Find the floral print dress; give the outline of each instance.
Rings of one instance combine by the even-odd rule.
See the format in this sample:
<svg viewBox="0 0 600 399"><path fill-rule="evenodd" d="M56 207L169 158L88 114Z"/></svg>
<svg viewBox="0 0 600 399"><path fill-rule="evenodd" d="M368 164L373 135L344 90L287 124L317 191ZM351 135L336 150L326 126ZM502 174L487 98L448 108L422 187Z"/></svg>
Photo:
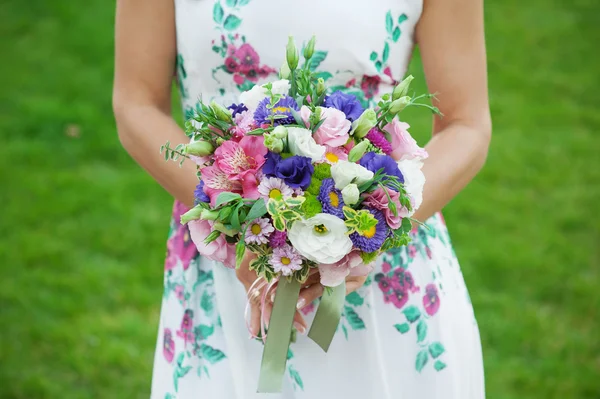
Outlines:
<svg viewBox="0 0 600 399"><path fill-rule="evenodd" d="M426 222L427 228L414 229L410 245L382 256L363 287L347 296L342 320L327 354L303 334L290 346L283 390L281 394L256 394L257 380L263 346L261 342L249 339L244 320L245 292L233 271L198 256L186 226L179 225L179 217L187 209L175 202L168 239L164 278L164 291L152 385L151 399L245 399L249 398L306 399L333 398L414 399L479 399L484 397L483 366L479 334L470 299L442 215L435 215ZM305 0L301 1L233 0L174 0L176 9L177 47L177 77L185 114L192 114L198 98L217 101L225 105L236 102L240 93L263 81L277 78L288 36L293 35L299 43L306 43L313 33L317 36L317 51L310 64L332 89L354 94L367 106L392 87L405 73L414 43L414 29L422 10L422 0ZM302 310L308 322L312 322L317 303Z"/></svg>

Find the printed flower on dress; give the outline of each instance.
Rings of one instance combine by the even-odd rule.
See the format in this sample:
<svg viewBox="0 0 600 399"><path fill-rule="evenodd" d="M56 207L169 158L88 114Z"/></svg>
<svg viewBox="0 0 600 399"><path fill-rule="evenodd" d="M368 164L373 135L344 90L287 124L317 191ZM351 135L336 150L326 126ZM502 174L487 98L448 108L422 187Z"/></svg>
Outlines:
<svg viewBox="0 0 600 399"><path fill-rule="evenodd" d="M165 359L169 364L173 361L175 350L175 342L172 335L172 331L168 328L165 328L163 334L163 354Z"/></svg>
<svg viewBox="0 0 600 399"><path fill-rule="evenodd" d="M180 330L177 331L177 336L181 337L184 341L184 345L193 342L195 338L193 332L193 320L194 312L190 309L186 309L184 313L180 327Z"/></svg>
<svg viewBox="0 0 600 399"><path fill-rule="evenodd" d="M439 309L440 305L440 301L438 293L437 285L429 283L425 288L425 294L423 297L423 303L425 310L429 316L435 315Z"/></svg>

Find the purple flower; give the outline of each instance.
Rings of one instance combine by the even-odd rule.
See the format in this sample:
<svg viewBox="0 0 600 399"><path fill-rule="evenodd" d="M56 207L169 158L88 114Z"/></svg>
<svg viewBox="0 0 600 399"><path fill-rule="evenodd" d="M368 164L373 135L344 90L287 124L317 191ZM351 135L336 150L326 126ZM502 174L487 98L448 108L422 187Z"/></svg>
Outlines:
<svg viewBox="0 0 600 399"><path fill-rule="evenodd" d="M336 189L334 180L331 178L327 178L322 181L322 183L319 194L318 193L317 199L321 202L323 211L325 213L331 214L338 217L342 219L344 218L343 210L342 209L345 204L342 197L341 191Z"/></svg>
<svg viewBox="0 0 600 399"><path fill-rule="evenodd" d="M423 303L425 310L429 316L435 315L439 309L440 305L440 302L437 288L435 284L428 284L425 288L426 293L423 298Z"/></svg>
<svg viewBox="0 0 600 399"><path fill-rule="evenodd" d="M272 248L278 248L283 246L286 244L287 234L285 231L277 231L277 230L270 236L270 240L269 243Z"/></svg>
<svg viewBox="0 0 600 399"><path fill-rule="evenodd" d="M210 199L203 189L204 187L204 181L200 180L194 192L195 204L196 205L201 202L207 203L210 202Z"/></svg>
<svg viewBox="0 0 600 399"><path fill-rule="evenodd" d="M363 251L368 253L376 251L380 249L388 235L390 231L383 212L375 209L364 208L370 212L371 212L378 222L377 225L365 231L350 233L350 238L354 245Z"/></svg>
<svg viewBox="0 0 600 399"><path fill-rule="evenodd" d="M274 176L283 180L290 187L294 189L299 188L306 189L310 184L311 177L314 172L314 168L311 161L311 158L299 156L293 156L283 160L279 154L269 152L266 157L266 161L263 167L263 173L268 176Z"/></svg>
<svg viewBox="0 0 600 399"><path fill-rule="evenodd" d="M349 94L344 93L340 91L336 91L325 98L324 102L324 106L330 108L335 108L341 111L345 114L347 119L352 122L358 119L364 111L363 107L356 97L356 96Z"/></svg>
<svg viewBox="0 0 600 399"><path fill-rule="evenodd" d="M270 98L264 98L258 105L254 113L254 118L257 124L271 124L271 116L275 115L282 116L286 116L283 118L274 119L273 124L276 125L283 125L294 124L296 122L291 112L291 109L298 111L299 107L294 99L288 96L284 96L270 109L266 107L270 104Z"/></svg>
<svg viewBox="0 0 600 399"><path fill-rule="evenodd" d="M373 128L367 133L366 137L373 145L383 151L386 155L390 155L392 153L393 149L389 141L385 137L383 133L377 128Z"/></svg>
<svg viewBox="0 0 600 399"><path fill-rule="evenodd" d="M360 165L373 172L374 173L383 168L383 173L389 176L396 176L399 180L400 183L404 183L404 178L399 168L397 163L394 159L387 155L377 154L374 152L367 152L360 160Z"/></svg>
<svg viewBox="0 0 600 399"><path fill-rule="evenodd" d="M384 302L387 303L391 302L394 306L400 309L406 304L409 298L408 292L401 290L392 290L384 295Z"/></svg>
<svg viewBox="0 0 600 399"><path fill-rule="evenodd" d="M173 361L175 349L175 342L174 342L171 330L165 327L163 335L163 354L167 362L170 363Z"/></svg>
<svg viewBox="0 0 600 399"><path fill-rule="evenodd" d="M242 103L238 103L240 104L232 104L227 108L232 111L232 117L235 118L235 116L242 113L249 110L248 109L243 103Z"/></svg>

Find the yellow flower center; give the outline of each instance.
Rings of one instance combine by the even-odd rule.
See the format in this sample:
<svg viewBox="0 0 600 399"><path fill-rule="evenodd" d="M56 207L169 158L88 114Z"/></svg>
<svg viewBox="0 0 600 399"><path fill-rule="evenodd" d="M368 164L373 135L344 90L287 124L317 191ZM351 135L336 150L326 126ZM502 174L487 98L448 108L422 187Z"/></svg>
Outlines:
<svg viewBox="0 0 600 399"><path fill-rule="evenodd" d="M279 112L280 113L286 113L290 111L290 108L288 107L279 106L277 107L272 108L273 113Z"/></svg>
<svg viewBox="0 0 600 399"><path fill-rule="evenodd" d="M375 235L376 231L376 226L373 226L368 229L369 230L364 230L362 231L362 235L369 239L373 237Z"/></svg>
<svg viewBox="0 0 600 399"><path fill-rule="evenodd" d="M336 154L332 153L326 153L325 158L332 163L336 163L339 161L339 157Z"/></svg>
<svg viewBox="0 0 600 399"><path fill-rule="evenodd" d="M321 224L322 225L318 225L314 226L314 231L321 234L326 233L328 231L326 227L325 226Z"/></svg>
<svg viewBox="0 0 600 399"><path fill-rule="evenodd" d="M330 202L332 206L337 208L339 205L339 196L333 191L332 190L329 194L329 196Z"/></svg>
<svg viewBox="0 0 600 399"><path fill-rule="evenodd" d="M269 193L269 198L276 199L280 199L282 196L282 194L280 190L275 188L276 189L271 189Z"/></svg>
<svg viewBox="0 0 600 399"><path fill-rule="evenodd" d="M291 262L290 258L286 257L282 257L281 259L281 263L284 265L289 265Z"/></svg>
<svg viewBox="0 0 600 399"><path fill-rule="evenodd" d="M262 229L260 225L255 223L251 227L251 232L255 235L257 235L261 233Z"/></svg>

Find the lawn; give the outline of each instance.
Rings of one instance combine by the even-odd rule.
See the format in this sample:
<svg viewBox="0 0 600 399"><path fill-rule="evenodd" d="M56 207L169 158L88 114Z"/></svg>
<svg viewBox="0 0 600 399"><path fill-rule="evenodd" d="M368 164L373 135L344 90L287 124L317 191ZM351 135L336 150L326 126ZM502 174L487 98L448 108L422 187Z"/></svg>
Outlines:
<svg viewBox="0 0 600 399"><path fill-rule="evenodd" d="M162 264L171 198L127 156L118 142L111 110L113 2L96 0L81 3L64 0L6 0L0 4L0 52L3 56L0 77L0 206L0 399L75 398L148 398L162 287ZM600 100L599 3L589 0L564 2L557 0L488 0L486 20L494 136L487 165L477 179L444 211L477 313L485 354L488 397L493 399L552 398L600 398L600 290L600 208ZM414 131L428 131L429 118L422 112L408 115ZM418 56L410 70L422 81Z"/></svg>

